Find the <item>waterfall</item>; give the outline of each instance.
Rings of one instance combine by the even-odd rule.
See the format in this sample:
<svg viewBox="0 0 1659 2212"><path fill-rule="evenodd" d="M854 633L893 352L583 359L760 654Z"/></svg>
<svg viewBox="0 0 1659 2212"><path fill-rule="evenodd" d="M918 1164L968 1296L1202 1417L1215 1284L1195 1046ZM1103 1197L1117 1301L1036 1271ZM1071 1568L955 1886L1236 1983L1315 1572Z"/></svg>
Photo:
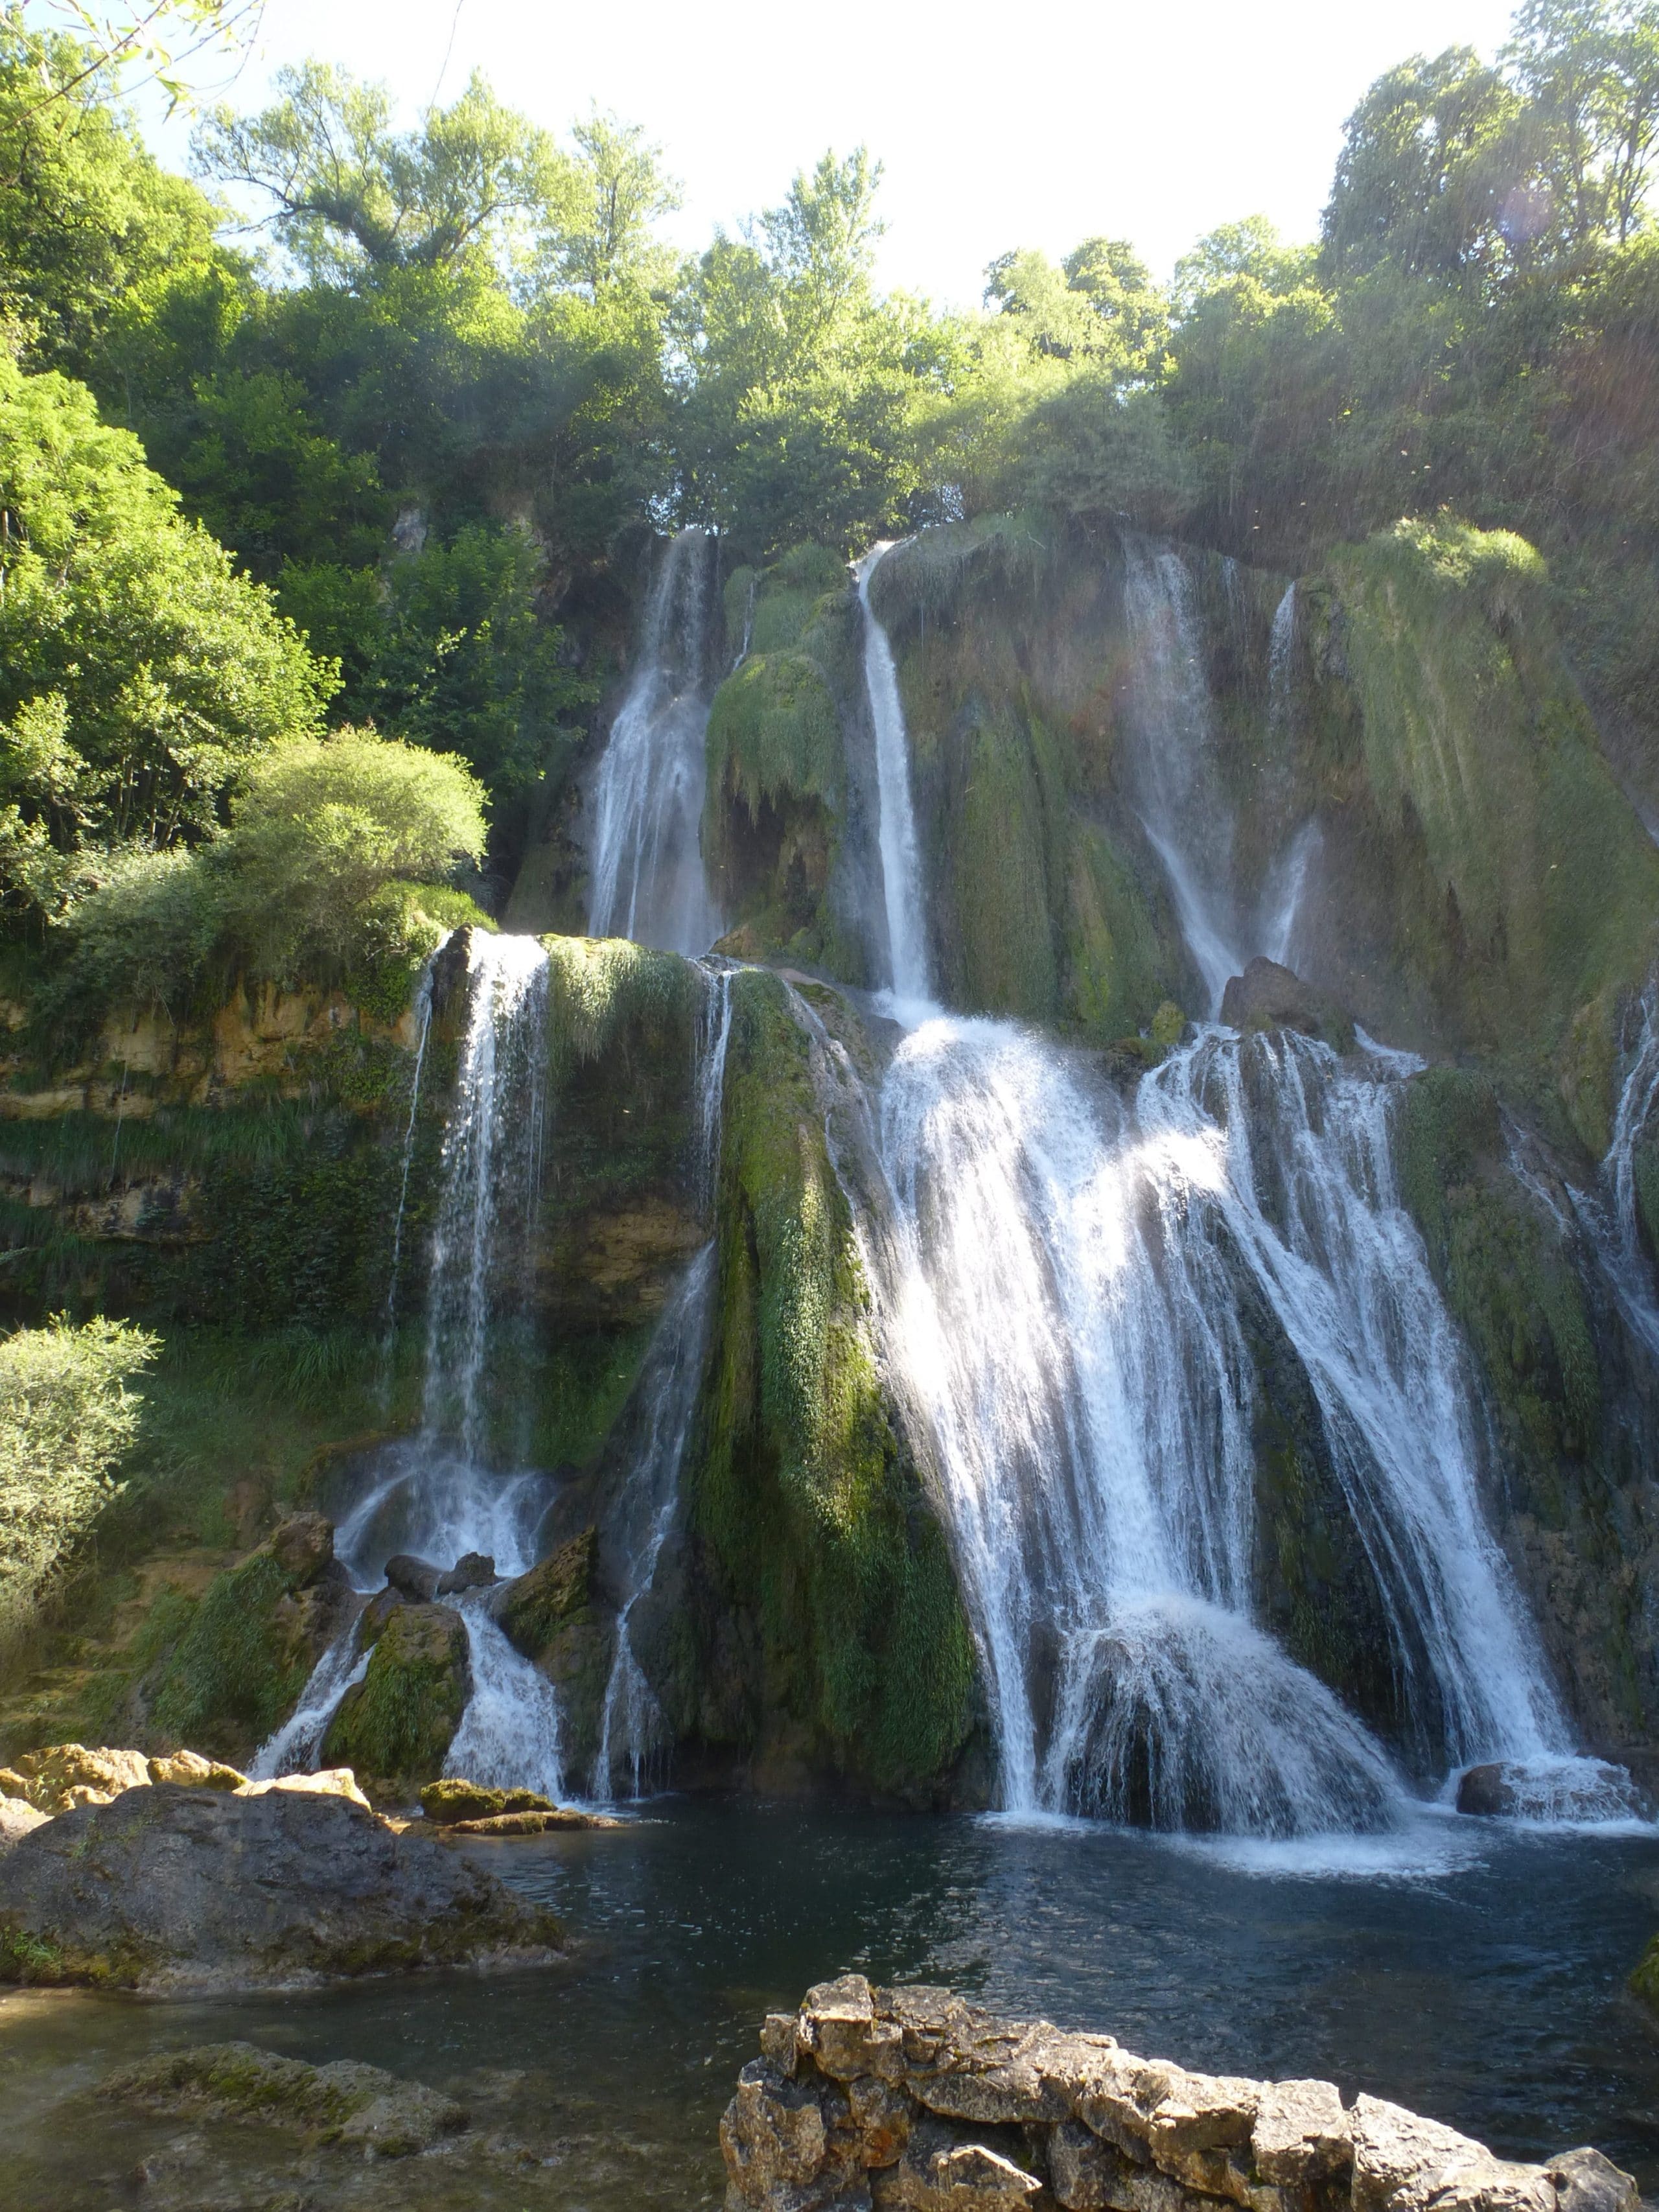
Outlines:
<svg viewBox="0 0 1659 2212"><path fill-rule="evenodd" d="M713 1242L699 1250L665 1310L640 1382L637 1440L607 1531L622 1565L615 1649L602 1710L600 1738L590 1786L596 1797L614 1797L618 1771L627 1775L629 1795L641 1796L668 1735L659 1707L635 1652L629 1626L638 1601L649 1589L679 1504L679 1479L702 1382L715 1278Z"/></svg>
<svg viewBox="0 0 1659 2212"><path fill-rule="evenodd" d="M931 991L920 854L911 793L908 740L894 658L884 630L872 611L868 592L874 571L892 547L886 543L878 544L857 567L858 592L863 616L864 674L875 738L879 802L879 841L892 994L900 1006L927 1004Z"/></svg>
<svg viewBox="0 0 1659 2212"><path fill-rule="evenodd" d="M473 930L467 946L467 1024L440 1166L440 1190L429 1258L422 1420L419 1435L380 1454L376 1479L336 1529L336 1554L365 1595L379 1586L388 1559L409 1552L444 1566L468 1553L485 1553L505 1577L522 1574L536 1562L551 1486L534 1472L504 1476L489 1463L505 1431L491 1408L514 1397L501 1356L522 1355L532 1231L540 1191L544 1133L548 957L539 940ZM556 1702L551 1686L515 1653L477 1593L453 1598L466 1625L474 1690L449 1757L477 1759L474 1778L553 1788L559 1774ZM362 1613L314 1668L295 1716L258 1753L261 1772L291 1771L315 1759L341 1697L364 1674L368 1657L356 1649ZM425 1056L430 981L416 1021L419 1055ZM412 1103L403 1168L405 1189L415 1109Z"/></svg>
<svg viewBox="0 0 1659 2212"><path fill-rule="evenodd" d="M632 1796L641 1795L668 1735L663 1716L635 1650L630 1626L637 1603L649 1589L678 1508L680 1478L702 1383L715 1284L714 1245L712 1240L696 1253L658 1324L635 1395L629 1468L605 1532L616 1559L620 1601L591 1788L598 1797L613 1797L618 1769L627 1774ZM695 1082L698 1148L693 1177L700 1205L712 1215L717 1187L725 1073L732 1021L732 968L702 963L706 984L697 1027Z"/></svg>
<svg viewBox="0 0 1659 2212"><path fill-rule="evenodd" d="M540 1188L544 1135L548 957L538 939L474 931L469 946L469 1014L455 1096L442 1151L441 1190L430 1261L423 1421L424 1438L434 1449L441 1435L457 1435L463 1461L475 1466L483 1455L482 1387L494 1340L499 1344L498 1292L505 1276L527 1259L530 1227Z"/></svg>
<svg viewBox="0 0 1659 2212"><path fill-rule="evenodd" d="M1201 635L1191 576L1178 552L1130 538L1125 541L1125 605L1131 656L1129 703L1134 736L1133 781L1142 823L1169 878L1182 933L1205 987L1207 1015L1217 1014L1226 983L1244 964L1237 948L1231 895L1232 812L1219 779L1218 733L1203 660Z"/></svg>
<svg viewBox="0 0 1659 2212"><path fill-rule="evenodd" d="M382 1359L382 1397L389 1401L396 1334L398 1292L399 1288L404 1222L425 1062L432 1019L434 962L450 934L447 933L422 967L410 1009L416 1039L416 1053L410 1083L410 1103L401 1150L398 1195L395 1214L386 1304Z"/></svg>
<svg viewBox="0 0 1659 2212"><path fill-rule="evenodd" d="M706 779L705 737L713 689L711 644L718 608L714 541L708 532L694 527L680 532L665 550L649 592L635 674L616 715L594 788L588 933L623 936L691 957L703 953L722 931L708 889L699 847Z"/></svg>
<svg viewBox="0 0 1659 2212"><path fill-rule="evenodd" d="M1392 1181L1389 1101L1415 1064L1380 1050L1349 1065L1315 1042L1203 1029L1124 1100L1076 1056L1012 1024L919 1011L895 1052L878 1099L878 1147L893 1218L878 1262L878 1316L888 1362L921 1424L979 1649L997 1739L1004 1805L1275 1836L1382 1827L1401 1817L1407 1795L1389 1757L1330 1691L1279 1648L1254 1617L1255 1373L1245 1317L1265 1306L1309 1377L1330 1463L1390 1622L1393 1662L1425 1756L1448 1765L1502 1757L1561 1774L1571 1739L1511 1576L1480 1512L1474 1424L1456 1339ZM1215 999L1236 965L1205 889L1231 857L1210 757L1215 742L1189 580L1177 556L1130 547L1127 581L1144 818L1167 866L1191 950ZM898 708L879 653L866 652L878 732ZM902 764L902 718L887 725Z"/></svg>
<svg viewBox="0 0 1659 2212"><path fill-rule="evenodd" d="M1290 728L1291 707L1291 659L1297 611L1297 584L1292 580L1280 598L1273 617L1269 637L1268 672L1270 728L1279 733Z"/></svg>
<svg viewBox="0 0 1659 2212"><path fill-rule="evenodd" d="M1650 982L1643 997L1641 1029L1620 1094L1609 1148L1601 1167L1601 1182L1611 1218L1612 1237L1597 1237L1598 1248L1610 1255L1608 1273L1626 1321L1650 1352L1659 1357L1659 1297L1656 1297L1652 1267L1644 1246L1637 1203L1635 1151L1659 1100L1659 983Z"/></svg>

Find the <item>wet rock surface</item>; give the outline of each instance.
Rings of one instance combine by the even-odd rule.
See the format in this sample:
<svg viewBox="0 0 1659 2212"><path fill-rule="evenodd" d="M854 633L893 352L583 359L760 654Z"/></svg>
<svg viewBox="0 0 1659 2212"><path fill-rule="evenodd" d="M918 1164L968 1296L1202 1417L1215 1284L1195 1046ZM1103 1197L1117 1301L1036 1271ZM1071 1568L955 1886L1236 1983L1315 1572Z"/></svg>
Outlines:
<svg viewBox="0 0 1659 2212"><path fill-rule="evenodd" d="M130 1790L111 1804L80 1807L38 1827L0 1854L0 1982L137 1989L151 1994L311 1986L333 1978L441 1966L545 1962L561 1946L553 1916L519 1899L482 1869L417 1832L400 1832L350 1798L289 1788L244 1796L168 1784Z"/></svg>
<svg viewBox="0 0 1659 2212"><path fill-rule="evenodd" d="M1509 2162L1453 2130L1365 2094L1346 2108L1334 2083L1210 2076L1125 2051L1110 2038L1000 2018L938 1988L877 1989L852 1974L810 1990L798 2014L771 2014L720 2125L731 2212L1005 2212L1048 2203L1085 2212L1638 2212L1636 2183L1594 2149L1572 2150L1546 2166Z"/></svg>
<svg viewBox="0 0 1659 2212"><path fill-rule="evenodd" d="M1226 982L1219 1016L1225 1024L1243 1030L1289 1029L1319 1039L1342 1053L1352 1050L1355 1041L1352 1020L1330 995L1304 981L1293 970L1264 957L1251 959L1242 974Z"/></svg>

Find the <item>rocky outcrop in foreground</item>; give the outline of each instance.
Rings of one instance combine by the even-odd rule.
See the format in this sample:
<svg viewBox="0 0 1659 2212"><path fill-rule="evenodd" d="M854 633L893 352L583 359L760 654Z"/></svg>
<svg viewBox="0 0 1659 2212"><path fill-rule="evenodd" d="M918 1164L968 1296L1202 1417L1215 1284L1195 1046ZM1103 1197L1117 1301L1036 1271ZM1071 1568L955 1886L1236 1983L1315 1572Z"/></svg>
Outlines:
<svg viewBox="0 0 1659 2212"><path fill-rule="evenodd" d="M1333 2083L1208 2076L1126 2052L1112 2038L998 2018L939 1988L877 1989L850 1975L809 1991L799 2014L769 2014L761 2034L763 2057L745 2067L720 2127L732 2212L1011 2212L1055 2204L1079 2212L1638 2212L1636 2184L1595 2149L1571 2150L1546 2166L1509 2162L1450 2129L1364 2094L1346 2108Z"/></svg>
<svg viewBox="0 0 1659 2212"><path fill-rule="evenodd" d="M430 1967L542 1963L561 1948L559 1925L464 1856L415 1832L400 1831L350 1797L279 1785L244 1796L170 1783L130 1789L109 1803L77 1806L26 1833L0 1856L0 1983L82 1984L171 1995L214 1990L307 1987L335 1978Z"/></svg>

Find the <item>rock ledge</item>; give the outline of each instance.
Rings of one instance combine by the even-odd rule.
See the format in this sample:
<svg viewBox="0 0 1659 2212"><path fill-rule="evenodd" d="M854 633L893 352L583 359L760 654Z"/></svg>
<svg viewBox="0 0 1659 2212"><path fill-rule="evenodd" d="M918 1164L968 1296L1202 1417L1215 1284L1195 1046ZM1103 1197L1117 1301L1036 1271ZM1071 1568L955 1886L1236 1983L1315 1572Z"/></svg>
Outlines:
<svg viewBox="0 0 1659 2212"><path fill-rule="evenodd" d="M1509 2162L1452 2130L1365 2094L1346 2108L1333 2083L1208 2076L1125 2051L1111 2037L999 2018L937 1988L877 1989L852 1974L809 1990L799 2013L769 2015L761 2034L762 2057L745 2067L720 2127L732 2212L1012 2212L1054 2203L1074 2212L1639 2212L1635 2182L1594 2149L1575 2149L1545 2166Z"/></svg>

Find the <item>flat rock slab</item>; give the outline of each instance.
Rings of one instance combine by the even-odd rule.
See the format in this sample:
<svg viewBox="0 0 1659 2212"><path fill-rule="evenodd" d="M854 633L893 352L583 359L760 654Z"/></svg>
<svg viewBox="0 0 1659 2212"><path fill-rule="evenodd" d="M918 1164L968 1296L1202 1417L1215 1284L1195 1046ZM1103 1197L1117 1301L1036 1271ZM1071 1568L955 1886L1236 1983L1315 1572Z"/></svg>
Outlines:
<svg viewBox="0 0 1659 2212"><path fill-rule="evenodd" d="M240 2041L174 2051L123 2069L104 2081L100 2094L112 2100L171 2117L253 2120L326 2142L363 2145L384 2158L416 2155L469 2125L468 2111L441 2094L358 2061L337 2061L317 2066Z"/></svg>
<svg viewBox="0 0 1659 2212"><path fill-rule="evenodd" d="M570 1808L551 1808L545 1809L527 1809L445 1823L439 1832L446 1837L508 1837L537 1835L560 1830L614 1830L629 1824L616 1817Z"/></svg>
<svg viewBox="0 0 1659 2212"><path fill-rule="evenodd" d="M31 1832L0 1856L0 1983L130 1988L156 1995L313 1986L334 1978L442 1966L543 1963L559 1951L562 1934L553 1916L519 1898L483 1869L416 1832L399 1832L349 1799L290 1790L246 1797L164 1784L129 1791L109 1804L78 1808Z"/></svg>

